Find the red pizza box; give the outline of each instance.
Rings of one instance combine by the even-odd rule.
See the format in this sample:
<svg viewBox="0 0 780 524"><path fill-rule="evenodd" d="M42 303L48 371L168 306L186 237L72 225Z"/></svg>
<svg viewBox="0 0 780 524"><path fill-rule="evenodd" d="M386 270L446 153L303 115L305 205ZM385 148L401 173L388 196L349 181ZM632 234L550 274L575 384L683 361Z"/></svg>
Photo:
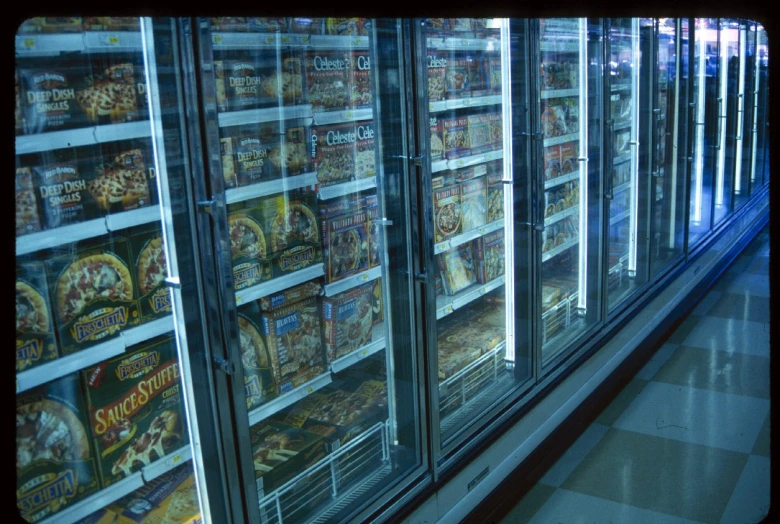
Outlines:
<svg viewBox="0 0 780 524"><path fill-rule="evenodd" d="M58 357L57 345L51 304L47 282L46 270L42 262L32 257L17 257L16 262L16 372L23 371L52 360Z"/></svg>
<svg viewBox="0 0 780 524"><path fill-rule="evenodd" d="M132 274L132 255L127 237L116 234L83 241L52 249L52 255L46 261L46 269L53 305L55 322L61 354L67 355L117 336L121 330L138 325L140 321L135 280Z"/></svg>
<svg viewBox="0 0 780 524"><path fill-rule="evenodd" d="M331 297L323 298L322 303L323 322L322 323L323 337L328 363L340 357L357 350L371 342L373 321L372 308L372 284L365 284Z"/></svg>
<svg viewBox="0 0 780 524"><path fill-rule="evenodd" d="M243 368L246 403L248 411L276 397L278 390L274 375L274 368L278 368L278 363L273 362L274 355L269 350L262 335L262 326L258 304L254 303L240 309L238 315L239 336L241 363Z"/></svg>
<svg viewBox="0 0 780 524"><path fill-rule="evenodd" d="M430 102L434 102L444 100L445 96L446 74L449 53L429 49L427 56L428 82L428 93Z"/></svg>
<svg viewBox="0 0 780 524"><path fill-rule="evenodd" d="M285 393L319 376L326 371L321 338L319 304L317 298L309 298L272 311L262 314L262 334L271 355L271 361L274 368L274 377L281 393Z"/></svg>
<svg viewBox="0 0 780 524"><path fill-rule="evenodd" d="M544 152L545 180L551 180L561 175L561 153L559 144L553 146L545 147Z"/></svg>
<svg viewBox="0 0 780 524"><path fill-rule="evenodd" d="M470 146L470 155L476 155L492 150L492 142L490 118L488 114L471 114L467 116L468 128L468 139Z"/></svg>
<svg viewBox="0 0 780 524"><path fill-rule="evenodd" d="M132 228L128 234L133 264L131 268L136 284L139 316L141 324L158 318L171 315L172 309L171 305L172 299L171 291L164 281L167 276L167 264L164 241L160 223Z"/></svg>
<svg viewBox="0 0 780 524"><path fill-rule="evenodd" d="M369 269L368 213L365 209L358 212L323 221L322 225L324 245L323 256L326 267L326 282L332 283Z"/></svg>
<svg viewBox="0 0 780 524"><path fill-rule="evenodd" d="M37 522L49 518L57 520L56 514L97 492L101 488L96 465L96 450L90 444L88 415L78 374L72 374L16 395L16 493L19 515L28 522Z"/></svg>
<svg viewBox="0 0 780 524"><path fill-rule="evenodd" d="M326 111L341 110L349 109L350 103L350 69L351 61L350 52L318 50L304 53L304 68L306 79L307 100L315 113Z"/></svg>
<svg viewBox="0 0 780 524"><path fill-rule="evenodd" d="M471 87L469 75L471 72L473 64L467 55L463 53L450 53L447 60L445 80L445 95L447 99L452 99L467 98L471 96Z"/></svg>
<svg viewBox="0 0 780 524"><path fill-rule="evenodd" d="M468 130L468 116L458 116L449 118L442 119L443 129L444 157L448 159L452 159L470 155L471 153L471 147Z"/></svg>
<svg viewBox="0 0 780 524"><path fill-rule="evenodd" d="M98 463L102 487L107 487L186 445L189 441L181 388L180 370L175 339L170 335L163 335L133 346L121 355L87 368L81 372L89 411L90 429L93 444L99 455Z"/></svg>

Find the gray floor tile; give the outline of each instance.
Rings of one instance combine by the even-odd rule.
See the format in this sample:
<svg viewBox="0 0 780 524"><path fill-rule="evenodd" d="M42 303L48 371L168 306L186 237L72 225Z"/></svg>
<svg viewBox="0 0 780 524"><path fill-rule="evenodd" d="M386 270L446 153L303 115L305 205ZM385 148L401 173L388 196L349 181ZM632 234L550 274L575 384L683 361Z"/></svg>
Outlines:
<svg viewBox="0 0 780 524"><path fill-rule="evenodd" d="M499 524L516 524L529 522L532 518L555 492L556 488L540 484L536 484L508 514L504 518L499 521Z"/></svg>
<svg viewBox="0 0 780 524"><path fill-rule="evenodd" d="M667 343L659 348L653 356L637 374L636 378L647 381L652 380L657 372L668 360L679 346L675 344Z"/></svg>
<svg viewBox="0 0 780 524"><path fill-rule="evenodd" d="M597 418L596 422L605 426L610 426L621 416L624 411L634 400L641 392L646 385L648 381L634 378L624 388L601 413Z"/></svg>
<svg viewBox="0 0 780 524"><path fill-rule="evenodd" d="M733 394L769 399L769 358L733 352L718 351L693 347L681 346L653 378L654 381L716 391Z"/></svg>
<svg viewBox="0 0 780 524"><path fill-rule="evenodd" d="M686 338L696 327L702 317L692 314L690 314L679 324L675 330L669 337L666 342L674 344L681 344Z"/></svg>
<svg viewBox="0 0 780 524"><path fill-rule="evenodd" d="M709 316L698 319L698 321L680 343L684 345L731 352L738 352L763 356L769 356L769 323L740 320Z"/></svg>
<svg viewBox="0 0 780 524"><path fill-rule="evenodd" d="M554 523L577 524L620 524L624 523L639 524L690 524L697 522L679 517L615 502L601 498L579 493L558 489L534 517L529 524L547 524ZM518 523L527 521L515 521Z"/></svg>
<svg viewBox="0 0 780 524"><path fill-rule="evenodd" d="M762 521L768 514L770 502L770 458L750 455L745 465L721 519L721 523L725 524L740 523L757 523Z"/></svg>
<svg viewBox="0 0 780 524"><path fill-rule="evenodd" d="M723 291L714 290L710 290L707 294L699 303L691 313L698 316L702 316L706 315L713 305L715 305L723 294Z"/></svg>
<svg viewBox="0 0 780 524"><path fill-rule="evenodd" d="M769 274L769 256L756 256L746 269L747 272L755 273L760 274Z"/></svg>
<svg viewBox="0 0 780 524"><path fill-rule="evenodd" d="M755 442L769 408L768 400L658 382L650 382L613 425L613 427L655 436L745 453L749 453Z"/></svg>
<svg viewBox="0 0 780 524"><path fill-rule="evenodd" d="M769 303L769 298L760 296L744 294L723 293L719 298L707 311L705 315L724 318L757 322L770 322Z"/></svg>
<svg viewBox="0 0 780 524"><path fill-rule="evenodd" d="M748 456L745 454L612 428L602 439L562 485L563 489L665 514L702 522L718 522L724 510ZM613 522L635 522L630 519L621 519ZM545 506L553 504L554 497Z"/></svg>
<svg viewBox="0 0 780 524"><path fill-rule="evenodd" d="M590 425L574 443L548 471L540 480L539 483L551 486L557 487L561 485L582 460L607 432L610 427L595 423Z"/></svg>
<svg viewBox="0 0 780 524"><path fill-rule="evenodd" d="M770 297L770 283L768 275L761 275L753 273L743 273L729 280L727 285L724 290L728 293L745 294L753 296Z"/></svg>
<svg viewBox="0 0 780 524"><path fill-rule="evenodd" d="M760 455L766 457L770 457L770 417L768 414L767 416L757 438L751 453L756 455Z"/></svg>

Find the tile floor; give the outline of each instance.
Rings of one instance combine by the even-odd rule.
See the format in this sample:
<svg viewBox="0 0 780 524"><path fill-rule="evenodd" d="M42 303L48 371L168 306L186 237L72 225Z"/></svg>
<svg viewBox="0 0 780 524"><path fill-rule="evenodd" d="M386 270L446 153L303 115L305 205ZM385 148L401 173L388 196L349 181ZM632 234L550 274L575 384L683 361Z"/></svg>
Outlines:
<svg viewBox="0 0 780 524"><path fill-rule="evenodd" d="M768 227L752 242L654 356L524 498L505 516L501 523L759 523L769 510L770 449L769 336L769 232Z"/></svg>

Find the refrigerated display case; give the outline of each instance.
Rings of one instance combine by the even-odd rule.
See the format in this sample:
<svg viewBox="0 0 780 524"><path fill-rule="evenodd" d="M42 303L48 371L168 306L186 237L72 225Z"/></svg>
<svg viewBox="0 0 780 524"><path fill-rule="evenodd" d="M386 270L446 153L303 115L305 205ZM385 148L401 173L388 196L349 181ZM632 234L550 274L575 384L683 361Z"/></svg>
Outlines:
<svg viewBox="0 0 780 524"><path fill-rule="evenodd" d="M163 110L181 103L166 87L173 78L173 67L157 68L162 63L171 64L177 59L160 51L167 38L145 18L44 18L26 20L16 35L16 392L17 506L21 517L30 522L73 522L93 515L121 515L126 497L138 498L164 480L171 489L160 493L145 509L164 514L173 496L186 505L189 517L197 517L203 508L220 515L220 501L210 506L205 489L196 490L194 478L204 478L203 460L193 467L193 444L199 443L189 359L202 346L188 337L185 322L198 312L183 313L179 274L183 256L172 247L188 234L185 228L172 233L169 188L162 178L183 176L188 167L165 162L181 154L182 135Z"/></svg>
<svg viewBox="0 0 780 524"><path fill-rule="evenodd" d="M751 169L751 176L757 180L759 185L765 185L769 183L769 160L770 156L769 139L769 99L768 40L766 31L762 25L758 24L757 29L756 89L756 124L754 134L754 163Z"/></svg>
<svg viewBox="0 0 780 524"><path fill-rule="evenodd" d="M749 22L745 20L738 20L736 24L739 34L739 40L737 88L737 116L735 142L734 208L736 210L747 202L751 193L750 182L750 165L752 129L753 125L753 110L754 96L753 92L755 68L756 34Z"/></svg>
<svg viewBox="0 0 780 524"><path fill-rule="evenodd" d="M230 388L234 422L240 450L241 486L250 517L272 522L343 521L422 464L420 418L416 386L415 320L409 307L411 250L407 232L408 166L404 161L404 80L401 60L400 21L357 18L199 18L197 56L205 127L208 183L201 198L210 202L219 280L225 283L219 299L226 327L226 361L236 363Z"/></svg>

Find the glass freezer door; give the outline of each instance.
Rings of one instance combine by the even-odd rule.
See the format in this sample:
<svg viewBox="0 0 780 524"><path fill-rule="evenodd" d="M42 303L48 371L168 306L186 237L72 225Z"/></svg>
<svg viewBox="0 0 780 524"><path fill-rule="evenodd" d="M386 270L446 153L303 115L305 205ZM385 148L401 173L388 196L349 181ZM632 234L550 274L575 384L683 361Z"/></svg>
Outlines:
<svg viewBox="0 0 780 524"><path fill-rule="evenodd" d="M734 188L735 210L748 201L751 189L750 183L751 142L753 125L754 81L755 68L756 32L751 29L752 23L741 19L738 23L739 37L739 53L737 105L737 118L735 142L736 151Z"/></svg>
<svg viewBox="0 0 780 524"><path fill-rule="evenodd" d="M133 517L164 518L166 501L177 498L180 519L197 519L201 513L223 519L226 510L211 449L202 454L197 421L211 418L196 382L204 348L197 286L198 268L193 262L192 230L173 227L189 221L180 204L187 199L179 184L192 175L187 161L178 48L172 19L128 18L40 18L25 20L16 35L16 206L16 488L18 514L28 522L57 523Z"/></svg>
<svg viewBox="0 0 780 524"><path fill-rule="evenodd" d="M733 197L732 193L734 182L735 129L737 117L736 106L738 85L737 81L739 56L739 30L732 26L736 23L727 19L719 19L718 44L718 57L719 69L716 101L718 106L718 122L716 144L716 164L714 198L713 228L732 212Z"/></svg>
<svg viewBox="0 0 780 524"><path fill-rule="evenodd" d="M426 59L416 66L419 83L417 110L418 121L429 124L418 126L421 163L420 175L423 251L427 279L424 286L427 315L430 379L433 389L432 423L438 432L439 449L445 455L492 407L531 375L526 344L517 344L514 331L514 229L513 188L525 182L525 173L512 169L510 75L510 37L508 20L500 19L422 19L417 52Z"/></svg>
<svg viewBox="0 0 780 524"><path fill-rule="evenodd" d="M272 522L343 522L356 516L422 464L422 433L417 383L415 307L411 307L411 246L409 242L408 168L404 122L408 118L402 96L407 89L402 60L402 23L395 20L316 18L245 18L198 19L198 47L202 107L205 118L208 181L202 198L210 203L219 281L223 283L220 299L226 334L224 360L231 387L232 412L225 415L235 424L241 486L250 520Z"/></svg>

